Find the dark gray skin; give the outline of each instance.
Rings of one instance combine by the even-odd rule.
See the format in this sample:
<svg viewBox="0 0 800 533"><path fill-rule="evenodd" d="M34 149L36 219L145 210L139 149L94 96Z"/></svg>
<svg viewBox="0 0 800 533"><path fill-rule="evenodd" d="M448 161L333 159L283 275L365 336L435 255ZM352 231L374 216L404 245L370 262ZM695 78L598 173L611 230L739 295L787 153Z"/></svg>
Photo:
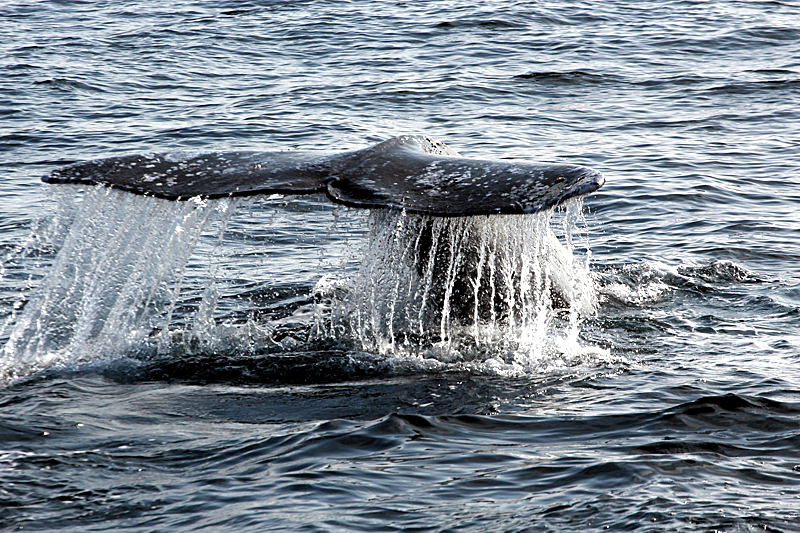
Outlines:
<svg viewBox="0 0 800 533"><path fill-rule="evenodd" d="M353 207L398 209L413 213L444 217L457 217L496 214L526 214L548 209L570 198L596 191L605 181L598 171L575 165L556 165L507 161L487 161L464 158L442 143L423 136L400 136L362 150L330 155L304 152L214 152L192 155L170 154L151 154L124 156L79 163L57 169L42 178L46 183L104 185L138 194L179 201L194 197L217 198L271 194L303 194L324 193L334 202Z"/></svg>

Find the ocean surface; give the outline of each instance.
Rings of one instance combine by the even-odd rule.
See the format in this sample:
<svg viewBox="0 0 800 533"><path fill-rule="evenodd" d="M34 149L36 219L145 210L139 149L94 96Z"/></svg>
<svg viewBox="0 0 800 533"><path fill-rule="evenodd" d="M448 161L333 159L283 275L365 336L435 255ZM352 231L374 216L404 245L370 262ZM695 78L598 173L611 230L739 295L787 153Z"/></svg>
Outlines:
<svg viewBox="0 0 800 533"><path fill-rule="evenodd" d="M646 531L800 532L800 5L797 1L421 2L391 1L41 1L0 2L0 531L182 531L349 531L486 532ZM44 185L39 178L60 166L89 159L144 152L355 150L403 134L428 134L471 158L581 164L601 171L608 181L597 193L539 215L427 220L404 213L347 209L319 196L171 202L88 186ZM493 315L460 329L443 310L429 319L420 286L403 247L421 224L439 224L444 235L484 231L533 301L507 321Z"/></svg>

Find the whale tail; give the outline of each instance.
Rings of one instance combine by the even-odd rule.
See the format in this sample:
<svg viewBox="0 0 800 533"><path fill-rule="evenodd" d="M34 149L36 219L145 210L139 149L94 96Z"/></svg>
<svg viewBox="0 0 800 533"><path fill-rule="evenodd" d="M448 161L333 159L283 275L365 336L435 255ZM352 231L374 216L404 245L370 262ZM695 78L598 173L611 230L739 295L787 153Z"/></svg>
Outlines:
<svg viewBox="0 0 800 533"><path fill-rule="evenodd" d="M104 185L134 193L172 200L184 200L195 197L215 198L269 194L303 194L324 193L334 202L354 207L395 209L441 217L532 213L548 209L568 199L590 193L602 186L604 179L599 172L583 166L504 161L489 161L464 158L443 143L421 136L399 136L365 149L335 154L308 152L193 152L131 155L78 163L54 170L42 178L46 183Z"/></svg>

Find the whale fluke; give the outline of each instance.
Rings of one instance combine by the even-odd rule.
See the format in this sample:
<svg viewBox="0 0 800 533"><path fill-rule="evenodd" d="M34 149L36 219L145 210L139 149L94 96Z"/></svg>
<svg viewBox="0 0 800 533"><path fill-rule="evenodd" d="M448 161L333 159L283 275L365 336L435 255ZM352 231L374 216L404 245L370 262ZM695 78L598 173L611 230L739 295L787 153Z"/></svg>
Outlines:
<svg viewBox="0 0 800 533"><path fill-rule="evenodd" d="M582 166L503 161L487 161L464 158L443 143L421 136L399 136L362 150L333 154L306 152L232 152L176 153L133 155L83 162L56 169L42 178L47 183L100 184L134 193L172 200L186 200L193 197L215 198L269 194L301 194L324 193L334 202L354 207L399 209L410 212L445 217L496 214L517 214L532 213L552 207L570 198L590 193L601 187L605 180L599 172Z"/></svg>

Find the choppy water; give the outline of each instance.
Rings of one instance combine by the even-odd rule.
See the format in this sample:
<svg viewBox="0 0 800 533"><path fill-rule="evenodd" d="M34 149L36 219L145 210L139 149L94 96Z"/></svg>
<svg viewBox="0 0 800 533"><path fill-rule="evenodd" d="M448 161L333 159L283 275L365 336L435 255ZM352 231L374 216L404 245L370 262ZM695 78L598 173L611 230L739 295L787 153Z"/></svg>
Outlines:
<svg viewBox="0 0 800 533"><path fill-rule="evenodd" d="M0 316L4 353L0 394L0 529L45 531L649 531L800 531L800 5L794 1L609 3L323 2L0 2L0 169L4 183L0 201ZM511 224L549 226L576 256L567 280L584 284L565 309L533 305L519 328L459 332L435 327L433 337L410 336L424 310L370 330L369 312L390 312L404 289L411 305L420 305L396 269L380 270L382 254L404 252L396 220L333 206L322 198L277 198L193 206L40 184L39 176L61 164L124 153L189 149L356 149L404 133L424 133L443 140L468 157L578 163L603 171L608 183L575 209ZM555 264L533 254L530 277ZM336 294L359 294L353 315ZM64 297L98 295L81 308ZM174 237L175 226L198 234Z"/></svg>

